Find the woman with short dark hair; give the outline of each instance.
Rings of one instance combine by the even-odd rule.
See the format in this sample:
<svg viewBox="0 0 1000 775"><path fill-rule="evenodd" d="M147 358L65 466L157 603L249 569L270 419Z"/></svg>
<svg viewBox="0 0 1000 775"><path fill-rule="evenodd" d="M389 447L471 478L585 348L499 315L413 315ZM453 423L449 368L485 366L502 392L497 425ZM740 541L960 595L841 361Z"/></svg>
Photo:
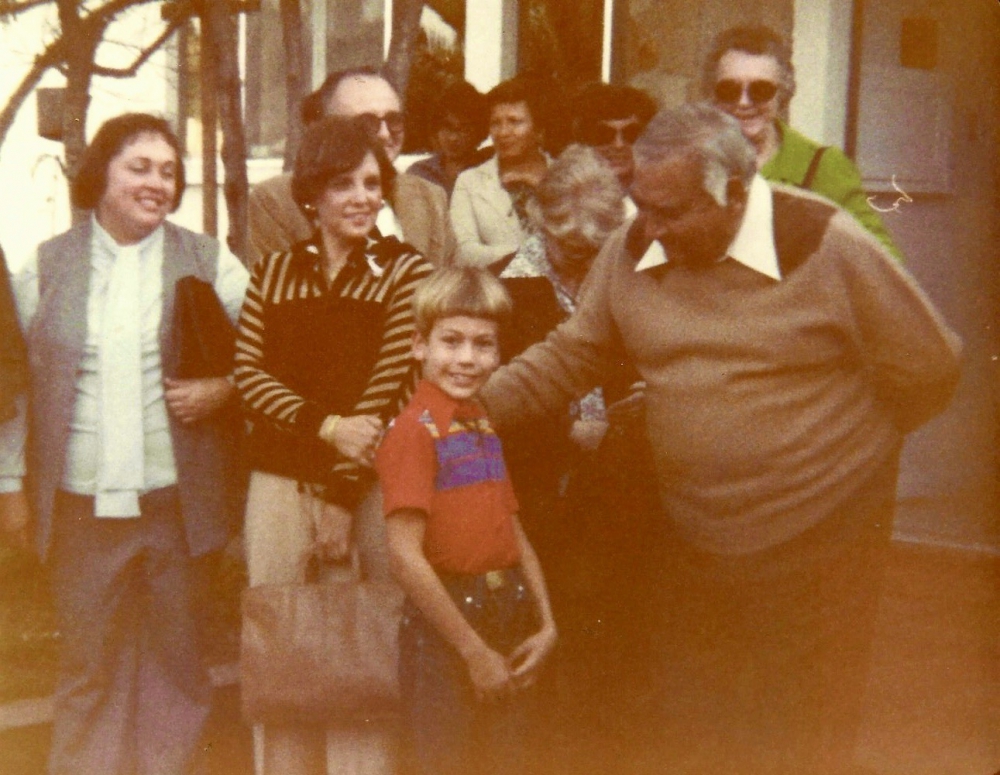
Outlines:
<svg viewBox="0 0 1000 775"><path fill-rule="evenodd" d="M406 404L417 374L410 350L413 332L412 293L433 267L409 245L379 234L374 223L394 172L379 142L355 120L327 117L307 126L296 160L291 184L293 197L316 227L313 237L264 258L254 267L239 327L235 379L253 421L249 447L252 471L244 526L249 585L303 583L310 560L342 560L350 550L352 529L366 576L388 578L380 509L369 464L386 423ZM266 725L255 728L258 773L282 775L320 771L385 772L392 766L386 732L378 724L328 728L319 722L314 727ZM337 626L337 622L316 622L314 626Z"/></svg>
<svg viewBox="0 0 1000 775"><path fill-rule="evenodd" d="M90 214L66 232L42 243L22 265L13 283L31 364L30 409L0 428L0 491L19 490L25 467L32 480L38 547L49 562L63 649L48 771L54 775L96 774L123 775L188 772L209 711L211 689L199 645L192 596L192 560L223 548L234 532L243 491L236 453L240 424L227 422L235 391L226 377L176 378L182 352L172 327L176 282L190 275L210 285L233 321L243 301L248 272L219 242L169 223L165 218L179 206L184 186L184 168L178 140L164 119L145 114L124 114L104 123L86 150L72 185L72 201ZM26 462L20 445L7 443L30 426L32 441Z"/></svg>
<svg viewBox="0 0 1000 775"><path fill-rule="evenodd" d="M528 232L526 205L534 190L546 172L549 160L543 146L544 133L543 106L546 90L540 80L522 76L500 83L486 95L489 112L489 132L495 152L494 157L458 176L450 203L450 215L458 246L458 260L471 265L489 266L517 251Z"/></svg>
<svg viewBox="0 0 1000 775"><path fill-rule="evenodd" d="M487 110L484 96L471 84L463 80L457 80L445 87L437 101L431 114L430 138L435 152L430 156L411 165L406 171L441 186L450 197L459 173L482 163L493 153L491 149L478 149L487 136Z"/></svg>

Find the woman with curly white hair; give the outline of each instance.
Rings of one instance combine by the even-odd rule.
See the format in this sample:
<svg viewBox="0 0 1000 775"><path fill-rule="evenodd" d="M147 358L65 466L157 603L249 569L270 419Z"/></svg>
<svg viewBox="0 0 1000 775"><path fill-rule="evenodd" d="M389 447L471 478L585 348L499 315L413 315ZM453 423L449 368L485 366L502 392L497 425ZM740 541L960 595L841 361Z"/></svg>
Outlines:
<svg viewBox="0 0 1000 775"><path fill-rule="evenodd" d="M630 687L642 682L642 658L624 662L613 655L625 649L638 656L631 624L621 612L635 619L642 603L645 552L629 536L654 534L642 525L656 512L647 444L632 388L638 375L623 356L616 377L567 407L564 415L542 428L536 423L503 436L505 455L521 508L521 518L547 568L554 607L560 608L561 658L553 671L554 691L545 692L547 717L542 724L558 739L596 739L609 733L609 723L627 723ZM527 209L534 231L499 275L513 299L513 318L501 342L502 356L508 360L544 337L574 312L588 272L608 236L625 222L624 193L613 170L594 148L571 144L549 168Z"/></svg>

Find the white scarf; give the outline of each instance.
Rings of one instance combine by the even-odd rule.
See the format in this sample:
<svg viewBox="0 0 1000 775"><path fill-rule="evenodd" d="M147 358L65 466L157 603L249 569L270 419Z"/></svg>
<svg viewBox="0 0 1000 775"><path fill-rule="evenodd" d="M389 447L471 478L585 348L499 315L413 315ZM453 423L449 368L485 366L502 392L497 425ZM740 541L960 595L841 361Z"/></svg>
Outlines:
<svg viewBox="0 0 1000 775"><path fill-rule="evenodd" d="M140 258L138 244L120 248L110 273L98 348L99 380L100 384L98 430L99 458L95 504L95 515L105 517L139 517L139 496L144 487L144 442L142 388L140 297Z"/></svg>

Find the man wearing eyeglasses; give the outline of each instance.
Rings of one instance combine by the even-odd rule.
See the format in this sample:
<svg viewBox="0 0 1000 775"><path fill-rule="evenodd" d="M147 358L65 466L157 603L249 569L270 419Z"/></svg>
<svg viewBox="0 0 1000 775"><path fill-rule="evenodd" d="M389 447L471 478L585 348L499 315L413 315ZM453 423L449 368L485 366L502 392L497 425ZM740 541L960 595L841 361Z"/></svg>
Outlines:
<svg viewBox="0 0 1000 775"><path fill-rule="evenodd" d="M593 83L584 87L577 96L573 105L573 141L595 148L608 163L616 175L623 190L627 192L632 181L634 166L632 146L656 111L656 103L649 95L635 88L601 83ZM631 216L636 211L630 199L626 197L626 215Z"/></svg>
<svg viewBox="0 0 1000 775"><path fill-rule="evenodd" d="M837 147L820 145L793 129L781 118L795 92L795 79L790 47L775 31L763 26L739 26L725 30L717 36L705 61L702 77L702 93L718 107L738 120L744 135L754 145L759 173L766 179L810 190L832 201L847 210L898 259L903 258L879 215L868 203L857 166Z"/></svg>
<svg viewBox="0 0 1000 775"><path fill-rule="evenodd" d="M754 150L733 118L709 104L664 110L652 119L634 145L635 169L631 192L639 214L607 239L590 269L571 318L492 375L480 396L500 435L554 413L605 380L618 362L630 360L646 384L644 417L660 498L660 519L633 537L633 553L615 558L624 570L657 550L657 535L667 536L654 564L661 571L642 588L652 603L643 610L646 628L626 657L648 645L653 669L632 698L635 735L622 741L617 772L689 775L846 775L856 773L852 761L864 694L880 581L890 547L900 449L905 435L945 408L958 382L960 342L905 270L850 215L820 198L768 183L758 174Z"/></svg>
<svg viewBox="0 0 1000 775"><path fill-rule="evenodd" d="M321 87L304 101L302 109L303 122L308 123L324 116L336 116L355 119L380 140L390 161L395 162L402 150L404 139L404 119L399 96L387 80L374 68L363 67L339 71L329 75ZM450 262L455 251L455 241L448 217L447 198L443 189L414 175L403 173L396 176L375 224L383 235L392 235L412 245L434 264L440 266ZM291 174L285 173L264 181L253 188L249 196L250 263L270 253L287 249L293 244L312 235L314 228L291 198Z"/></svg>

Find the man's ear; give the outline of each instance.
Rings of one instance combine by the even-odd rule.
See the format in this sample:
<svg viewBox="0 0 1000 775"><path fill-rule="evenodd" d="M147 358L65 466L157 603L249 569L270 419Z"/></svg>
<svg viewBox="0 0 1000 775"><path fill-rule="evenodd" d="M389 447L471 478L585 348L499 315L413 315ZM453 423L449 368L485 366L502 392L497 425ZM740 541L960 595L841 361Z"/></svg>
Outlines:
<svg viewBox="0 0 1000 775"><path fill-rule="evenodd" d="M419 332L415 331L412 339L411 350L415 360L422 363L425 358L427 347L427 342L425 337Z"/></svg>

